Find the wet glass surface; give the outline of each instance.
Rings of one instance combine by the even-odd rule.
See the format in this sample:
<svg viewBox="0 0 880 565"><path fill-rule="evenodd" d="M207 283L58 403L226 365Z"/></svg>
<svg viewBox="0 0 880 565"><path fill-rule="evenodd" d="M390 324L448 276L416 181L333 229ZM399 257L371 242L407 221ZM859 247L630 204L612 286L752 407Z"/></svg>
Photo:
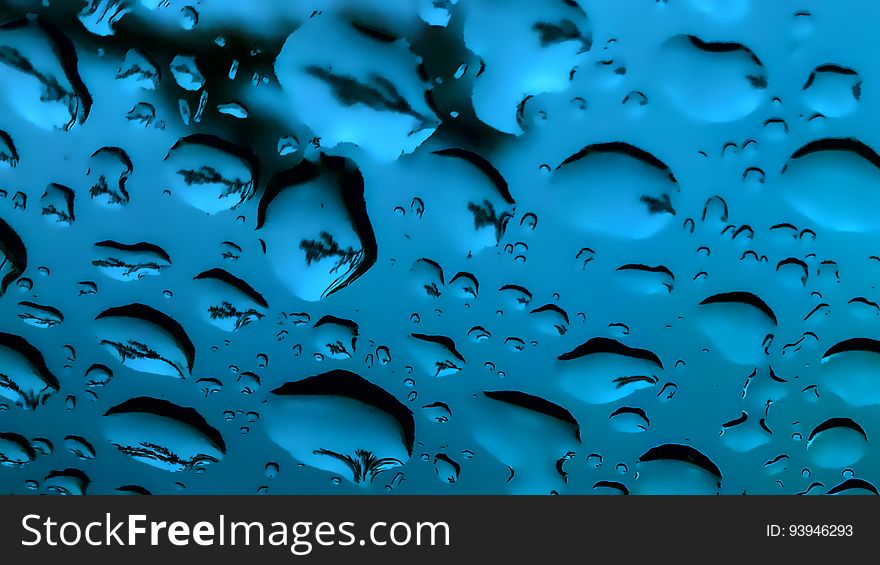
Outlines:
<svg viewBox="0 0 880 565"><path fill-rule="evenodd" d="M796 494L877 493L880 386L880 213L880 72L873 45L880 9L874 2L760 2L756 0L410 0L291 1L167 0L0 0L0 490L4 493L395 493Z"/></svg>

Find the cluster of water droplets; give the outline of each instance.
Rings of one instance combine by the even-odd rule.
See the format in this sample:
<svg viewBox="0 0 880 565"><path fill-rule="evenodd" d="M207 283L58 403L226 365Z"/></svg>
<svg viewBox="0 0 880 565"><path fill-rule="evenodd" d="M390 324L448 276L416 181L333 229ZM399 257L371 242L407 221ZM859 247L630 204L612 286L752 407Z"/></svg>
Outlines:
<svg viewBox="0 0 880 565"><path fill-rule="evenodd" d="M511 1L492 0L342 1L14 0L0 3L0 477L3 493L602 493L878 493L880 454L870 443L880 431L880 296L873 278L879 276L880 134L870 125L880 106L879 78L870 47L880 7L862 6L858 18L844 4L747 0Z"/></svg>

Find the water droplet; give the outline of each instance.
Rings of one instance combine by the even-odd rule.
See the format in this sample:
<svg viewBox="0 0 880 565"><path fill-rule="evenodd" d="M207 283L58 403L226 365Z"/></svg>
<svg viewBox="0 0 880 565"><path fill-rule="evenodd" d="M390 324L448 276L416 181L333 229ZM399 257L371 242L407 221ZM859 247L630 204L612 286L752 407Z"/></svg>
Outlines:
<svg viewBox="0 0 880 565"><path fill-rule="evenodd" d="M192 408L182 407L165 400L147 397L137 397L109 409L104 416L105 424L104 429L105 437L122 453L136 460L158 468L170 471L190 470L221 460L226 452L225 442L219 432L208 424L202 415Z"/></svg>
<svg viewBox="0 0 880 565"><path fill-rule="evenodd" d="M170 69L176 83L182 88L189 91L196 91L202 88L205 83L205 79L198 67L195 56L182 55L178 55L173 58L170 65Z"/></svg>
<svg viewBox="0 0 880 565"><path fill-rule="evenodd" d="M414 438L414 421L410 411L386 391L353 373L345 371L333 371L299 381L289 382L274 390L271 404L267 405L265 418L269 437L299 461L316 468L341 475L353 482L368 486L380 472L403 465L411 456Z"/></svg>

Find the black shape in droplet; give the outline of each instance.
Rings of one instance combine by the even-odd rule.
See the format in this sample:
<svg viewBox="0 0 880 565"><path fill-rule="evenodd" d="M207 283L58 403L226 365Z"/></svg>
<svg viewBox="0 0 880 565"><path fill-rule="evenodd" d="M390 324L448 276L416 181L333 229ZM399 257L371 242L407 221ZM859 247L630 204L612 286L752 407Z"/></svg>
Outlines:
<svg viewBox="0 0 880 565"><path fill-rule="evenodd" d="M813 154L825 151L844 151L853 153L865 159L876 167L880 168L880 155L873 149L864 143L852 137L847 137L843 138L825 138L812 141L801 147L791 155L791 160L798 159ZM783 167L783 173L787 167Z"/></svg>
<svg viewBox="0 0 880 565"><path fill-rule="evenodd" d="M834 495L842 493L849 490L866 490L876 495L880 494L877 488L871 483L863 479L857 478L850 478L833 487L826 492L827 495Z"/></svg>
<svg viewBox="0 0 880 565"><path fill-rule="evenodd" d="M576 347L572 350L557 357L557 359L563 361L571 360L594 354L604 353L620 355L643 360L654 364L663 369L663 364L660 358L654 353L648 350L629 347L614 339L602 337L595 337Z"/></svg>
<svg viewBox="0 0 880 565"><path fill-rule="evenodd" d="M748 420L748 414L744 411L742 411L741 415L737 418L729 421L723 424L722 427L724 429L734 427L743 423ZM752 376L755 374L754 372Z"/></svg>
<svg viewBox="0 0 880 565"><path fill-rule="evenodd" d="M673 183L677 183L676 179L669 166L654 155L642 149L628 143L622 142L606 142L586 146L577 152L566 158L556 169L558 170L567 165L582 159L590 154L599 153L612 153L623 154L638 160L644 163L660 170L668 174L670 179Z"/></svg>
<svg viewBox="0 0 880 565"><path fill-rule="evenodd" d="M808 438L808 443L818 434L829 429L834 428L841 427L850 429L860 434L866 441L868 440L866 432L860 425L850 418L842 417L835 417L822 422L813 429Z"/></svg>
<svg viewBox="0 0 880 565"><path fill-rule="evenodd" d="M700 305L732 303L740 303L752 306L758 309L767 315L776 324L778 324L777 317L771 308L760 298L751 292L739 291L720 293L709 297L700 302Z"/></svg>
<svg viewBox="0 0 880 565"><path fill-rule="evenodd" d="M716 477L720 480L722 477L721 471L714 462L701 452L693 447L681 444L664 444L650 449L639 458L640 462L656 461L663 460L677 460L695 465L705 470Z"/></svg>
<svg viewBox="0 0 880 565"><path fill-rule="evenodd" d="M619 482L615 481L610 481L602 480L597 482L593 485L593 489L602 488L608 488L619 491L623 495L629 495L630 493L629 489L623 484Z"/></svg>
<svg viewBox="0 0 880 565"><path fill-rule="evenodd" d="M483 393L487 398L506 403L549 416L571 425L574 429L574 435L579 443L581 440L580 425L575 417L566 409L561 406L543 398L519 391L511 390L501 390L497 391L484 391Z"/></svg>
<svg viewBox="0 0 880 565"><path fill-rule="evenodd" d="M619 408L615 410L609 415L609 419L622 414L633 414L639 416L645 420L646 422L650 423L649 419L646 412L642 409L637 407L628 407L624 406Z"/></svg>
<svg viewBox="0 0 880 565"><path fill-rule="evenodd" d="M833 355L846 352L857 351L865 351L880 354L880 341L869 338L863 338L862 337L849 339L839 342L831 347L824 353L822 358L825 359Z"/></svg>
<svg viewBox="0 0 880 565"><path fill-rule="evenodd" d="M631 270L665 274L674 280L674 276L670 269L662 265L656 266L652 266L641 264L626 264L615 269L619 271Z"/></svg>
<svg viewBox="0 0 880 565"><path fill-rule="evenodd" d="M126 494L138 495L149 496L153 494L150 491L143 487L138 485L124 485L117 488L116 490L121 493Z"/></svg>

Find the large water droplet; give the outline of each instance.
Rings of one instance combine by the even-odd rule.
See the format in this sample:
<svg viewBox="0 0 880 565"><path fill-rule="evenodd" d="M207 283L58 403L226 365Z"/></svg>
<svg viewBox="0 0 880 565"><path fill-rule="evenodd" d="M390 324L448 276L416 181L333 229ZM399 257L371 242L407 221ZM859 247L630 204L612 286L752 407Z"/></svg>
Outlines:
<svg viewBox="0 0 880 565"><path fill-rule="evenodd" d="M192 408L182 407L165 400L148 397L137 397L113 407L104 414L104 435L121 452L136 460L158 468L170 471L192 470L221 460L226 452L225 442L219 432L208 424L202 415Z"/></svg>
<svg viewBox="0 0 880 565"><path fill-rule="evenodd" d="M350 169L350 164L339 158L326 158L321 169L307 162L274 178L260 201L259 210L259 229L264 238L270 261L281 282L302 300L316 301L345 287L366 272L376 260L377 248L363 198L363 180L359 173Z"/></svg>
<svg viewBox="0 0 880 565"><path fill-rule="evenodd" d="M864 456L868 448L868 438L864 429L857 423L849 418L832 418L823 422L814 428L807 441L807 450L810 460L819 467L840 469L857 462Z"/></svg>
<svg viewBox="0 0 880 565"><path fill-rule="evenodd" d="M412 452L415 431L412 413L388 392L353 373L338 370L285 384L273 391L272 403L267 406L265 417L269 437L299 461L313 467L341 475L353 482L369 485L380 472L406 464Z"/></svg>
<svg viewBox="0 0 880 565"><path fill-rule="evenodd" d="M48 370L42 354L22 337L5 333L0 333L0 396L11 400L17 405L29 409L34 409L45 402L52 393L59 391L60 385L56 377Z"/></svg>
<svg viewBox="0 0 880 565"><path fill-rule="evenodd" d="M557 168L551 181L552 199L548 199L548 207L541 215L586 231L627 239L643 239L659 232L676 213L677 197L679 186L668 166L646 151L625 143L605 143L588 146L565 159Z"/></svg>
<svg viewBox="0 0 880 565"><path fill-rule="evenodd" d="M235 331L261 319L265 316L268 305L264 298L247 283L224 270L215 268L195 276L201 291L196 301L204 319L211 324L229 332Z"/></svg>
<svg viewBox="0 0 880 565"><path fill-rule="evenodd" d="M741 44L730 42L706 42L695 36L676 36L663 44L663 74L664 92L672 104L685 114L696 120L710 122L727 122L739 119L754 112L764 99L767 86L767 72L760 60L750 49Z"/></svg>
<svg viewBox="0 0 880 565"><path fill-rule="evenodd" d="M500 131L507 133L520 133L520 128L516 121L517 108L525 98L547 92L559 92L568 87L571 74L592 44L592 31L588 17L581 7L573 2L532 2L528 0L504 1L493 0L468 4L465 8L464 39L467 47L481 58L486 66L474 84L473 105L480 120Z"/></svg>
<svg viewBox="0 0 880 565"><path fill-rule="evenodd" d="M818 66L812 71L803 87L805 100L813 110L828 117L838 117L846 115L854 111L861 97L862 79L855 70L837 65L829 64Z"/></svg>
<svg viewBox="0 0 880 565"><path fill-rule="evenodd" d="M659 357L651 351L629 347L616 340L605 338L593 338L571 351L559 356L560 366L560 386L565 392L582 401L591 404L604 404L616 401L628 396L639 390L657 385L664 366Z"/></svg>
<svg viewBox="0 0 880 565"><path fill-rule="evenodd" d="M411 153L435 131L438 121L433 112L426 104L424 94L427 87L416 71L418 60L404 39L390 40L327 14L310 19L287 38L275 63L275 72L292 112L320 137L322 145L331 148L344 143L356 144L374 156L391 161L404 153ZM312 47L319 44L327 47L318 51ZM361 56L352 59L351 52L358 52Z"/></svg>
<svg viewBox="0 0 880 565"><path fill-rule="evenodd" d="M76 50L68 37L41 17L16 20L0 25L0 81L5 106L40 128L68 130L78 123L84 122L89 112L92 100L77 72Z"/></svg>
<svg viewBox="0 0 880 565"><path fill-rule="evenodd" d="M474 415L480 415L471 423L475 441L497 459L509 467L511 474L508 481L514 493L546 494L564 485L565 474L561 472L561 464L581 443L581 431L579 423L568 410L548 400L519 391L502 391L485 391L482 398L477 398L478 406L474 406Z"/></svg>
<svg viewBox="0 0 880 565"><path fill-rule="evenodd" d="M253 195L257 181L257 160L250 152L212 135L194 134L179 140L171 149L165 159L166 184L174 194L192 206L209 214L213 214L238 207Z"/></svg>
<svg viewBox="0 0 880 565"><path fill-rule="evenodd" d="M828 138L810 142L795 152L783 171L782 191L787 199L796 210L821 226L844 232L873 232L880 229L880 220L873 210L880 205L880 191L875 190L880 180L880 157L875 150L857 140L849 138Z"/></svg>
<svg viewBox="0 0 880 565"><path fill-rule="evenodd" d="M733 362L744 365L752 365L758 363L765 356L765 344L777 325L777 319L772 309L759 297L749 292L730 292L711 296L700 302L699 321L701 327L712 343L725 358Z"/></svg>
<svg viewBox="0 0 880 565"><path fill-rule="evenodd" d="M96 334L101 344L122 364L136 371L187 379L192 369L195 355L194 346L180 324L165 314L148 306L138 303L106 310L97 316L95 326Z"/></svg>
<svg viewBox="0 0 880 565"><path fill-rule="evenodd" d="M155 276L171 266L171 261L169 256L161 247L145 242L127 244L106 240L95 244L96 252L92 264L105 274L113 279L123 281L134 281L146 276Z"/></svg>
<svg viewBox="0 0 880 565"><path fill-rule="evenodd" d="M33 460L37 456L27 439L19 434L6 432L7 433L0 433L0 465L7 467L19 467Z"/></svg>

